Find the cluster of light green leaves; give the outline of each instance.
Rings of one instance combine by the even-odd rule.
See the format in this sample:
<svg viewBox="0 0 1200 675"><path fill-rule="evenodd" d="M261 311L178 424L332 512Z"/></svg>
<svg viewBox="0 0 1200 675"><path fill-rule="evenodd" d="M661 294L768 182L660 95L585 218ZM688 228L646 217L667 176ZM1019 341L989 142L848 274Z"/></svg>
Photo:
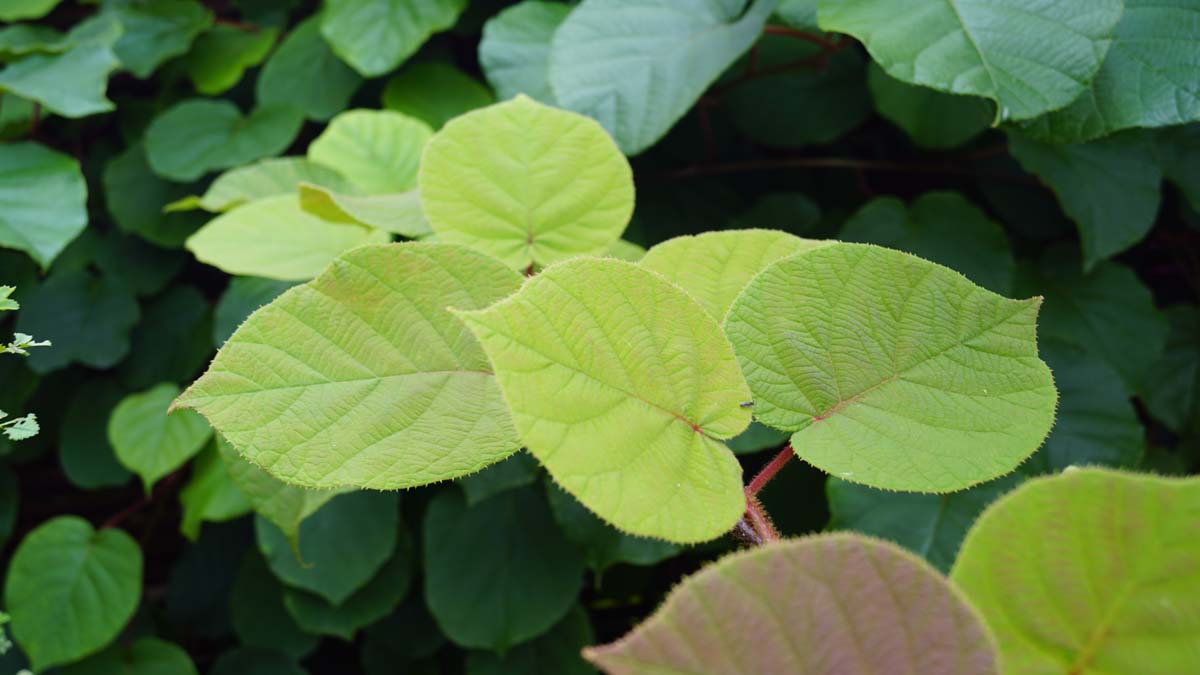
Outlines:
<svg viewBox="0 0 1200 675"><path fill-rule="evenodd" d="M794 651L873 667L872 655L818 634L937 643L905 657L912 671L933 672L950 660L969 673L1054 667L1070 670L1189 669L1183 649L1147 656L1107 636L1166 633L1142 614L1167 602L1166 622L1193 636L1190 575L1156 595L1110 596L1100 586L1029 595L1066 577L1157 585L1159 568L1197 568L1186 545L1131 561L1105 522L1140 528L1159 508L1191 515L1193 484L1088 472L1021 482L1083 463L1185 472L1200 421L1200 324L1194 304L1157 309L1143 259L1108 260L1144 239L1165 205L1200 211L1198 120L1200 12L1188 2L912 2L809 0L525 0L506 7L430 0L328 0L306 17L290 2L167 0L15 0L0 9L0 160L0 248L0 281L23 289L12 353L51 337L56 348L0 361L0 406L46 411L54 431L14 447L0 438L0 546L15 527L18 480L9 468L54 452L70 484L181 504L180 533L193 543L173 568L164 607L170 622L237 638L211 673L298 673L321 639L358 640L369 674L425 665L445 641L466 651L466 673L590 672L577 654L595 639L578 599L585 571L654 563L730 530L744 509L740 456L792 443L798 456L826 472L830 526L889 538L953 577L954 585L894 546L844 535L804 540L726 560L683 585L643 630L588 657L607 671L775 672L809 667ZM189 655L135 621L114 641L144 599L139 548L120 530L64 517L37 524L16 550L5 584L18 649L0 667L58 667L69 673L196 671ZM771 159L838 143L859 129L882 141L870 150L907 157L910 143L938 166L1049 186L1037 199L991 182L860 204L836 180L675 180L722 157ZM722 585L786 578L823 579L851 611L850 624L832 627L802 610L823 598L776 608L777 595L722 592ZM824 499L816 482L793 498L780 486L766 496L778 518ZM748 653L717 647L747 624L778 622ZM1017 165L990 161L983 139L1004 140ZM1080 245L1042 247L1071 220ZM705 606L719 606L730 624L697 625ZM453 479L405 497L354 488L410 488ZM9 437L30 432L31 416L0 423ZM207 374L177 399L185 410L168 407L223 344ZM1020 535L1032 540L1018 557L997 541ZM1047 512L1076 514L1074 529L1044 522ZM1072 630L1035 621L1070 609ZM1101 575L1072 561L1118 560ZM1070 550L1076 532L1095 534L1087 551ZM998 584L997 560L1021 582ZM664 644L684 660L659 663ZM942 623L919 623L932 606Z"/></svg>

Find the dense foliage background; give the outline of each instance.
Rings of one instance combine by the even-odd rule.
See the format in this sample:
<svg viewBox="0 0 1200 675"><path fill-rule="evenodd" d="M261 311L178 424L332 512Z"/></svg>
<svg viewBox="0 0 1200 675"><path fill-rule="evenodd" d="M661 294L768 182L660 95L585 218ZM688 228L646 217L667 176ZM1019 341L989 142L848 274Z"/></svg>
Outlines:
<svg viewBox="0 0 1200 675"><path fill-rule="evenodd" d="M38 415L40 434L0 445L0 569L30 530L67 513L129 533L145 559L134 617L111 647L57 672L111 673L114 662L211 673L587 672L577 648L617 637L648 614L681 577L735 546L731 539L689 548L621 536L551 485L524 454L456 483L394 493L357 492L314 498L290 487L270 494L200 422L165 427L165 407L250 312L306 276L288 267L276 279L225 273L267 268L316 249L295 196L300 179L335 189L339 171L367 193L407 191L421 148L383 143L366 125L345 125L370 151L352 160L312 143L338 113L356 108L396 110L437 130L448 118L519 93L597 115L632 159L638 202L624 240L644 248L680 234L753 226L900 248L957 269L978 284L1009 297L1044 296L1039 339L1061 394L1057 425L1043 448L1013 475L949 496L890 493L854 485L792 461L762 497L785 534L849 528L895 540L946 570L971 520L994 498L1027 477L1089 463L1181 475L1200 470L1200 96L1200 9L1185 6L1159 15L1130 0L1120 21L1097 28L1064 18L1050 35L1092 36L1093 43L1062 47L1108 54L1087 73L1027 71L1003 62L980 97L949 94L896 79L949 89L945 59L921 70L869 16L822 16L822 25L863 39L818 30L813 1L699 3L687 0L588 0L580 4L483 0L108 0L101 2L0 0L0 279L21 309L0 314L0 328L53 342L24 356L0 354L0 410ZM239 242L216 254L188 238L239 202L265 196L292 204L269 240ZM205 191L221 171L306 152L240 196ZM757 425L733 443L749 473L767 461L786 436ZM916 48L936 42L937 21L915 11L891 28ZM557 622L548 633L526 635L521 615L549 611ZM453 611L452 627L429 616L427 592ZM19 647L0 656L0 675L26 667ZM290 518L306 565L297 564L282 522ZM613 113L593 93L623 86ZM386 235L365 233L322 245L342 248ZM691 37L715 30L721 39L689 48ZM576 32L567 40L551 42L560 23ZM618 46L594 37L615 25ZM508 600L510 613L484 611Z"/></svg>

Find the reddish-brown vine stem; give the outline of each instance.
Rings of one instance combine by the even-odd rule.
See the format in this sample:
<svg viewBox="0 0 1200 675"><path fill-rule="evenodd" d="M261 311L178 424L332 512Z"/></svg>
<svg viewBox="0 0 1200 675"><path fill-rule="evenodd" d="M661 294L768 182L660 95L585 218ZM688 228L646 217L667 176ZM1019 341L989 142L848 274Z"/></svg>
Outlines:
<svg viewBox="0 0 1200 675"><path fill-rule="evenodd" d="M771 481L790 460L795 453L789 443L759 471L745 488L746 509L742 518L734 528L733 535L740 540L752 546L780 540L780 536L757 496L764 486Z"/></svg>
<svg viewBox="0 0 1200 675"><path fill-rule="evenodd" d="M823 48L828 51L838 51L843 45L836 42L821 35L780 25L766 25L764 28L764 33L784 36L809 42Z"/></svg>
<svg viewBox="0 0 1200 675"><path fill-rule="evenodd" d="M753 478L747 486L746 490L749 495L754 496L758 494L764 486L774 478L778 473L791 459L795 454L789 442L767 465L765 465Z"/></svg>
<svg viewBox="0 0 1200 675"><path fill-rule="evenodd" d="M160 496L164 492L182 476L182 470L177 470L164 478L152 488L150 492L141 499L115 514L104 522L99 529L104 529L116 527L133 515L137 513L153 502L156 496Z"/></svg>

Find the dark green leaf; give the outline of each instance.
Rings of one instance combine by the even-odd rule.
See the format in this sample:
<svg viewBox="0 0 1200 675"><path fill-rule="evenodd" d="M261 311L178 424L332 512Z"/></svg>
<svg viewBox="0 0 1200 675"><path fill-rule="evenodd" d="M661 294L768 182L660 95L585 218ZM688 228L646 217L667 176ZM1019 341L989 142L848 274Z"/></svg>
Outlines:
<svg viewBox="0 0 1200 675"><path fill-rule="evenodd" d="M258 545L273 572L287 585L315 593L334 604L340 604L368 583L393 554L397 545L399 526L398 493L367 492L359 491L336 496L301 523L298 553L294 550L285 533L264 518L257 518L256 525Z"/></svg>
<svg viewBox="0 0 1200 675"><path fill-rule="evenodd" d="M976 97L951 95L930 88L908 84L890 76L876 64L872 63L868 69L867 83L876 108L881 115L905 131L917 146L933 149L952 148L963 144L989 127L995 115L995 105L986 99Z"/></svg>
<svg viewBox="0 0 1200 675"><path fill-rule="evenodd" d="M581 650L595 640L585 611L577 606L547 633L502 654L492 652L472 651L468 653L466 661L466 675L524 675L534 673L552 673L556 675L587 675L596 671L581 658Z"/></svg>
<svg viewBox="0 0 1200 675"><path fill-rule="evenodd" d="M528 452L519 452L504 460L486 467L482 471L462 477L459 482L465 494L468 507L485 500L496 494L511 489L531 484L538 479L538 463Z"/></svg>
<svg viewBox="0 0 1200 675"><path fill-rule="evenodd" d="M453 641L465 647L504 650L546 632L567 613L580 589L584 562L576 548L564 538L553 519L540 486L530 486L504 492L469 508L458 489L443 490L429 503L424 520L423 537L426 600L442 631Z"/></svg>
<svg viewBox="0 0 1200 675"><path fill-rule="evenodd" d="M229 597L233 630L242 644L276 651L297 659L302 658L316 648L319 638L300 629L284 605L284 588L271 573L262 557L255 552L245 557L237 573Z"/></svg>
<svg viewBox="0 0 1200 675"><path fill-rule="evenodd" d="M847 49L825 56L812 44L784 36L768 35L757 44L756 68L771 74L749 77L744 81L721 85L723 100L735 125L745 135L756 142L771 146L794 147L831 142L865 121L870 114L870 101L864 80L865 59L856 51Z"/></svg>
<svg viewBox="0 0 1200 675"><path fill-rule="evenodd" d="M212 338L214 345L222 345L243 321L255 310L269 303L284 291L294 286L295 282L282 281L257 277L239 277L233 278L215 307L213 323Z"/></svg>
<svg viewBox="0 0 1200 675"><path fill-rule="evenodd" d="M13 635L37 670L73 661L99 650L112 641L133 614L141 594L142 556L137 543L122 530L107 529L97 532L87 521L75 516L61 516L45 523L26 536L12 557L5 588L6 611L11 615Z"/></svg>
<svg viewBox="0 0 1200 675"><path fill-rule="evenodd" d="M570 12L572 7L563 3L538 0L525 0L497 14L484 25L482 39L479 45L479 62L488 80L502 101L522 93L543 103L553 104L555 100L550 84L550 49L554 33Z"/></svg>
<svg viewBox="0 0 1200 675"><path fill-rule="evenodd" d="M296 109L285 105L264 105L245 117L234 104L223 100L192 99L176 104L156 117L147 130L145 138L146 155L152 169L161 176L178 181L192 181L211 171L233 167L283 152L295 138L303 122L303 117Z"/></svg>
<svg viewBox="0 0 1200 675"><path fill-rule="evenodd" d="M107 436L107 424L112 410L127 392L113 379L91 379L80 385L66 408L58 439L59 461L66 476L74 485L86 489L120 486L128 482L132 474L119 463Z"/></svg>
<svg viewBox="0 0 1200 675"><path fill-rule="evenodd" d="M107 368L116 364L128 353L130 346L129 332L140 316L137 302L124 284L105 275L97 277L81 270L54 274L25 297L17 324L17 331L53 341L53 348L33 350L28 358L29 365L35 372L44 373L59 369L74 361L95 368Z"/></svg>
<svg viewBox="0 0 1200 675"><path fill-rule="evenodd" d="M130 646L116 645L83 661L72 664L60 670L61 675L196 675L197 671L187 652L177 645L154 638L142 638Z"/></svg>
<svg viewBox="0 0 1200 675"><path fill-rule="evenodd" d="M396 553L365 586L338 605L331 604L321 597L295 589L286 589L284 593L284 605L301 629L309 633L335 636L351 642L359 630L385 617L397 607L407 594L412 580L414 557L411 543L405 535L398 546Z"/></svg>
<svg viewBox="0 0 1200 675"><path fill-rule="evenodd" d="M394 69L418 49L432 34L446 29L452 26L466 5L466 0L329 0L321 24L321 32L337 54L364 76L375 77Z"/></svg>
<svg viewBox="0 0 1200 675"><path fill-rule="evenodd" d="M682 548L670 542L625 534L606 523L596 516L574 498L551 481L547 479L547 496L554 519L568 539L578 546L583 553L589 567L598 574L614 564L623 563L638 565L653 565L678 553Z"/></svg>
<svg viewBox="0 0 1200 675"><path fill-rule="evenodd" d="M865 205L848 220L842 230L840 238L846 241L865 242L902 250L955 269L974 282L999 294L1008 295L1012 289L1014 264L1009 244L1003 229L983 212L960 195L952 192L931 192L920 196L907 208L900 199L888 197L878 198Z"/></svg>
<svg viewBox="0 0 1200 675"><path fill-rule="evenodd" d="M0 246L15 248L27 252L44 267L48 267L54 259L84 228L87 222L86 202L87 190L78 162L67 156L35 143L24 142L13 144L0 144Z"/></svg>
<svg viewBox="0 0 1200 675"><path fill-rule="evenodd" d="M962 491L940 495L884 491L830 477L826 488L831 514L829 529L848 529L894 541L920 555L941 571L948 574L964 536L975 520L988 504L1021 482L1022 476L1013 474Z"/></svg>
<svg viewBox="0 0 1200 675"><path fill-rule="evenodd" d="M248 29L237 26L219 24L200 35L184 61L184 67L199 94L214 95L225 91L237 84L241 79L245 70L262 62L270 51L278 35L278 30L273 28Z"/></svg>
<svg viewBox="0 0 1200 675"><path fill-rule="evenodd" d="M189 194L189 188L162 179L152 171L146 159L143 143L139 142L131 145L121 153L109 160L104 169L103 182L106 205L109 213L122 231L135 234L158 245L177 249L205 221L203 216L185 213L164 213L163 209L168 204Z"/></svg>
<svg viewBox="0 0 1200 675"><path fill-rule="evenodd" d="M286 656L274 651L251 647L236 649L221 655L212 668L208 675L307 675L307 671Z"/></svg>
<svg viewBox="0 0 1200 675"><path fill-rule="evenodd" d="M1036 174L1053 188L1063 209L1078 225L1085 269L1130 247L1142 239L1150 229L1158 212L1163 174L1156 157L1154 146L1145 135L1127 134L1076 145L1049 145L1013 133L1009 138L1010 151L1026 170Z"/></svg>
<svg viewBox="0 0 1200 675"><path fill-rule="evenodd" d="M1180 432L1190 429L1200 429L1200 341L1200 314L1194 306L1176 306L1165 311L1170 324L1170 331L1164 354L1153 366L1143 385L1142 396L1150 413L1173 429Z"/></svg>
<svg viewBox="0 0 1200 675"><path fill-rule="evenodd" d="M1101 359L1077 346L1053 338L1040 340L1041 355L1052 369L1060 396L1056 423L1045 443L1019 470L1025 473L1053 473L1072 466L1095 464L1124 468L1134 468L1142 457L1145 445L1144 432L1119 374Z"/></svg>
<svg viewBox="0 0 1200 675"><path fill-rule="evenodd" d="M120 22L123 30L120 40L115 44L115 51L122 64L137 77L145 79L164 61L187 52L196 36L213 24L213 14L202 4L194 0L142 0L141 2L116 4L111 10Z"/></svg>
<svg viewBox="0 0 1200 675"><path fill-rule="evenodd" d="M351 97L362 82L362 78L338 58L333 53L319 32L319 18L313 17L299 24L283 41L264 66L257 82L257 96L260 104L286 104L301 109L309 119L326 120L345 109ZM297 87L297 82L303 82L305 86Z"/></svg>
<svg viewBox="0 0 1200 675"><path fill-rule="evenodd" d="M474 79L448 64L437 62L411 64L388 81L382 95L384 107L422 120L436 130L451 118L493 103L494 99L490 91Z"/></svg>

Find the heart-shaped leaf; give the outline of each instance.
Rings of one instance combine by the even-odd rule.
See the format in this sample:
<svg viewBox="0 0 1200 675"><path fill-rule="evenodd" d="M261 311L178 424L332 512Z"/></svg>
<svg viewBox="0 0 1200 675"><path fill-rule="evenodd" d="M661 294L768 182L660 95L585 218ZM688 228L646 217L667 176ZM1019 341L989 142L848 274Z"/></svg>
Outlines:
<svg viewBox="0 0 1200 675"><path fill-rule="evenodd" d="M996 634L1002 668L1011 673L1058 672L1089 675L1108 673L1184 673L1195 669L1200 660L1200 547L1196 546L1200 516L1200 478L1172 479L1098 469L1082 469L1028 482L990 506L967 535L950 577L984 616Z"/></svg>
<svg viewBox="0 0 1200 675"><path fill-rule="evenodd" d="M545 106L521 95L513 100L468 113L447 123L429 144L422 160L419 177L419 198L435 234L443 241L467 245L493 255L515 269L546 265L579 254L601 254L617 241L628 223L633 207L633 186L631 168L604 130L594 121L580 115Z"/></svg>
<svg viewBox="0 0 1200 675"><path fill-rule="evenodd" d="M731 529L745 509L740 466L722 440L736 435L749 424L749 393L730 346L716 322L690 296L655 273L616 259L577 258L551 267L525 283L520 291L484 310L459 313L488 354L525 446L549 471L554 480L600 517L626 532L686 543L713 539Z"/></svg>
<svg viewBox="0 0 1200 675"><path fill-rule="evenodd" d="M1049 368L1037 357L1036 318L1040 300L1012 301L980 288L952 270L900 252L868 245L841 243L812 250L775 263L756 277L732 306L725 326L755 396L755 416L766 424L795 432L791 444L801 458L841 478L887 489L932 492L955 491L1009 472L1038 448L1052 426L1057 396Z"/></svg>
<svg viewBox="0 0 1200 675"><path fill-rule="evenodd" d="M766 673L890 673L914 675L994 675L997 671L992 639L979 616L941 576L922 560L892 544L857 535L833 534L780 542L732 555L702 569L674 589L657 613L616 643L585 650L585 657L611 675L688 673L692 675L758 675Z"/></svg>
<svg viewBox="0 0 1200 675"><path fill-rule="evenodd" d="M360 247L342 256L313 281L289 290L250 317L221 348L208 371L182 395L175 405L197 408L246 457L275 476L293 484L321 488L351 485L387 489L419 485L469 474L514 452L520 445L483 350L446 308L480 308L508 295L520 285L520 277L497 262L465 248L443 244L411 243Z"/></svg>

